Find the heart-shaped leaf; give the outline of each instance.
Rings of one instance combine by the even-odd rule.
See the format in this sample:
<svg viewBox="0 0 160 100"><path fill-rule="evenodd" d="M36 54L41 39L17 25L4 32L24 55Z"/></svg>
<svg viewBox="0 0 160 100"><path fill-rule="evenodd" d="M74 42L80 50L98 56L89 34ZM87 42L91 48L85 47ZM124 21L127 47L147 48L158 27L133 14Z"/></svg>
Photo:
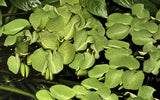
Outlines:
<svg viewBox="0 0 160 100"><path fill-rule="evenodd" d="M67 100L70 99L75 96L76 92L72 89L70 87L63 85L55 85L50 88L51 93L53 96L54 97L57 99L63 100Z"/></svg>
<svg viewBox="0 0 160 100"><path fill-rule="evenodd" d="M118 24L115 24L107 30L106 34L109 38L114 39L124 39L129 33L130 27L129 26L117 23Z"/></svg>

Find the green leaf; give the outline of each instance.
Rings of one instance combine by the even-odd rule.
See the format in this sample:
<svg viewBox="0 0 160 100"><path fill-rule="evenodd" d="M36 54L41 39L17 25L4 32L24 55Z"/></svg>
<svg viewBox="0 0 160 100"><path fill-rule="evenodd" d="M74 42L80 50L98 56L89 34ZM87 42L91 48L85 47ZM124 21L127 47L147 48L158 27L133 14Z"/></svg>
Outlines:
<svg viewBox="0 0 160 100"><path fill-rule="evenodd" d="M4 6L7 7L7 5L5 1L6 0L1 0L0 2L0 6Z"/></svg>
<svg viewBox="0 0 160 100"><path fill-rule="evenodd" d="M118 24L115 24L107 30L106 34L109 38L114 39L118 39L116 40L120 39L124 39L129 33L130 27L129 26L117 23Z"/></svg>
<svg viewBox="0 0 160 100"><path fill-rule="evenodd" d="M32 55L31 57L32 63L32 67L37 71L42 72L46 70L47 66L47 52L41 48L40 48L36 50L35 50Z"/></svg>
<svg viewBox="0 0 160 100"><path fill-rule="evenodd" d="M49 70L53 73L51 74L56 74L60 72L63 68L63 57L60 53L55 50L53 53L52 55L52 53L49 49L48 51L48 57L47 58L48 62L48 66Z"/></svg>
<svg viewBox="0 0 160 100"><path fill-rule="evenodd" d="M129 8L134 4L134 0L113 0L114 2L124 7Z"/></svg>
<svg viewBox="0 0 160 100"><path fill-rule="evenodd" d="M86 88L80 85L75 85L73 88L73 89L76 93L76 97L79 98L83 98L84 96L85 95L89 92Z"/></svg>
<svg viewBox="0 0 160 100"><path fill-rule="evenodd" d="M20 58L18 54L14 55L16 56L10 56L8 59L7 63L9 70L15 74L17 74L20 68Z"/></svg>
<svg viewBox="0 0 160 100"><path fill-rule="evenodd" d="M97 93L94 92L90 92L84 96L85 97L80 100L101 100L101 99Z"/></svg>
<svg viewBox="0 0 160 100"><path fill-rule="evenodd" d="M104 84L100 82L95 78L88 78L84 80L81 82L82 85L88 89L92 89L97 90L100 88L104 87Z"/></svg>
<svg viewBox="0 0 160 100"><path fill-rule="evenodd" d="M29 27L30 26L30 22L29 24L28 20L24 19L16 19L6 24L2 27L3 29L3 33L6 35L13 35L22 30L25 28Z"/></svg>
<svg viewBox="0 0 160 100"><path fill-rule="evenodd" d="M43 47L47 49L55 50L59 45L58 37L52 33L51 33L47 31L41 31L43 32L39 32L39 39Z"/></svg>
<svg viewBox="0 0 160 100"><path fill-rule="evenodd" d="M103 76L107 71L108 73L109 67L107 64L101 64L99 65L95 65L90 71L89 69L88 75L89 77L94 78L99 78Z"/></svg>
<svg viewBox="0 0 160 100"><path fill-rule="evenodd" d="M114 58L113 59L117 57L118 56L124 55L128 56L131 55L132 52L131 49L117 48L111 48L105 51L105 57L110 60L110 59Z"/></svg>
<svg viewBox="0 0 160 100"><path fill-rule="evenodd" d="M0 9L0 28L2 24L2 14ZM0 36L1 36L1 35L0 34Z"/></svg>
<svg viewBox="0 0 160 100"><path fill-rule="evenodd" d="M116 56L109 60L111 61L109 63L112 68L126 67L127 68L131 70L136 69L138 69L140 66L139 61L138 63L138 59L137 61L133 56L122 55L118 55Z"/></svg>
<svg viewBox="0 0 160 100"><path fill-rule="evenodd" d="M68 41L64 41L58 50L59 52L60 53L61 53L64 59L64 64L68 64L71 63L75 56L75 48L73 44L72 44Z"/></svg>
<svg viewBox="0 0 160 100"><path fill-rule="evenodd" d="M76 92L74 90L67 86L63 85L55 85L51 87L50 90L54 98L55 97L57 99L63 100L67 100L70 99L75 96Z"/></svg>
<svg viewBox="0 0 160 100"><path fill-rule="evenodd" d="M115 70L110 69L106 74L105 77L105 86L109 88L114 88L118 86L122 80L121 79L123 72L123 70L117 70L113 69Z"/></svg>
<svg viewBox="0 0 160 100"><path fill-rule="evenodd" d="M143 52L157 52L157 48L154 46L152 42L150 42L146 43L143 47Z"/></svg>
<svg viewBox="0 0 160 100"><path fill-rule="evenodd" d="M158 25L158 29L156 33L154 33L153 38L156 40L160 40L160 25Z"/></svg>
<svg viewBox="0 0 160 100"><path fill-rule="evenodd" d="M129 49L130 44L128 42L116 40L110 40L108 41L108 45L109 47L118 48L124 48Z"/></svg>
<svg viewBox="0 0 160 100"><path fill-rule="evenodd" d="M49 91L47 90L40 90L36 93L36 97L39 99L37 100L54 100L51 95Z"/></svg>
<svg viewBox="0 0 160 100"><path fill-rule="evenodd" d="M115 94L113 93L104 100L119 100L118 96Z"/></svg>
<svg viewBox="0 0 160 100"><path fill-rule="evenodd" d="M135 31L131 33L133 43L135 43L137 45L144 45L149 42L155 43L156 41L152 38L153 34L152 34L146 30L142 30L138 31Z"/></svg>
<svg viewBox="0 0 160 100"><path fill-rule="evenodd" d="M127 89L136 90L140 88L142 86L144 78L144 73L141 71L135 71L133 70L131 71L128 70L124 72L122 76L122 80L124 88Z"/></svg>
<svg viewBox="0 0 160 100"><path fill-rule="evenodd" d="M107 15L107 13L105 0L83 0L83 2L89 12L95 15L105 18L107 18L108 13Z"/></svg>
<svg viewBox="0 0 160 100"><path fill-rule="evenodd" d="M18 8L25 11L31 10L33 8L37 7L41 5L41 2L38 0L10 0L10 1L12 4L13 5Z"/></svg>
<svg viewBox="0 0 160 100"><path fill-rule="evenodd" d="M138 18L143 19L148 19L146 20L150 19L150 15L149 11L144 8L144 4L135 4L131 7L132 13L132 14L137 16Z"/></svg>
<svg viewBox="0 0 160 100"><path fill-rule="evenodd" d="M6 40L5 38L4 46L10 46L15 44L17 39L17 36L16 35L10 36L11 35L7 36Z"/></svg>
<svg viewBox="0 0 160 100"><path fill-rule="evenodd" d="M142 97L144 99L148 99L153 98L153 93L155 90L155 89L149 86L142 86L139 90L138 92L138 96Z"/></svg>
<svg viewBox="0 0 160 100"><path fill-rule="evenodd" d="M156 14L156 20L160 21L160 9Z"/></svg>
<svg viewBox="0 0 160 100"><path fill-rule="evenodd" d="M60 4L61 6L65 4L71 4L69 5L79 4L79 0L60 0Z"/></svg>
<svg viewBox="0 0 160 100"><path fill-rule="evenodd" d="M96 92L104 99L106 100L110 95L111 94L111 90L107 87L109 86L106 87L106 86L99 88Z"/></svg>
<svg viewBox="0 0 160 100"><path fill-rule="evenodd" d="M21 55L26 55L28 52L29 41L25 41L23 42L17 43L15 48L15 52L16 52Z"/></svg>
<svg viewBox="0 0 160 100"><path fill-rule="evenodd" d="M118 23L126 25L131 25L131 23L133 19L133 17L129 14L128 14L115 13L111 14L108 16L108 17L107 21L105 25L108 27L110 27L115 24Z"/></svg>

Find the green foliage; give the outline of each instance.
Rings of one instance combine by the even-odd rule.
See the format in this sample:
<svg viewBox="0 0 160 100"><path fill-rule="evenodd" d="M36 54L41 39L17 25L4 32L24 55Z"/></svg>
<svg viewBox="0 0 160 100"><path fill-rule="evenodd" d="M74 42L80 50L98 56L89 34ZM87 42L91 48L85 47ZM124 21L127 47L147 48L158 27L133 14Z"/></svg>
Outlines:
<svg viewBox="0 0 160 100"><path fill-rule="evenodd" d="M160 66L160 52L159 48L160 32L160 13L157 9L157 5L152 1L146 0L146 4L144 4L144 0L139 1L137 0L112 0L116 3L129 9L118 8L114 11L108 14L110 1L100 0L45 0L41 1L37 0L24 0L20 1L16 0L10 0L11 3L17 10L22 9L28 17L12 15L9 19L10 13L7 16L0 12L0 63L7 62L0 69L0 75L2 75L2 79L0 79L0 90L6 90L4 91L0 91L0 95L6 94L6 91L10 91L12 96L6 97L6 95L0 97L0 99L11 99L14 95L12 92L27 96L33 99L37 98L39 100L69 100L73 99L90 100L117 100L121 99L132 100L147 100L156 99L153 94L157 89L153 82L158 82L159 78L158 78ZM6 58L2 55L5 50L1 49L1 45L7 48L9 52ZM0 2L1 6L6 6L4 0ZM30 12L25 12L25 11L33 10ZM154 81L151 80L155 77ZM150 77L151 74L154 77Z"/></svg>

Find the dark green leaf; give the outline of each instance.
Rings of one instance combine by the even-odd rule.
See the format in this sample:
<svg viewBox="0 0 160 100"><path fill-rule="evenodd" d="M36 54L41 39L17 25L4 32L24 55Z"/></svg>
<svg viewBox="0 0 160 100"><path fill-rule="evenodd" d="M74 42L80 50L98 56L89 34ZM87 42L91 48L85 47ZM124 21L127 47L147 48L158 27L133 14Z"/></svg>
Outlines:
<svg viewBox="0 0 160 100"><path fill-rule="evenodd" d="M84 4L87 8L88 11L93 14L104 18L107 18L107 13L105 0L83 0Z"/></svg>
<svg viewBox="0 0 160 100"><path fill-rule="evenodd" d="M142 86L144 78L144 73L141 71L135 71L133 70L131 71L128 70L124 72L122 76L122 80L124 88L127 89L137 90L138 89Z"/></svg>
<svg viewBox="0 0 160 100"><path fill-rule="evenodd" d="M13 5L18 8L25 11L31 10L33 8L37 7L41 5L41 2L38 0L10 0L10 1L12 4Z"/></svg>
<svg viewBox="0 0 160 100"><path fill-rule="evenodd" d="M2 14L0 9L0 28L2 24ZM0 33L1 34L1 33ZM1 36L1 35L0 35Z"/></svg>
<svg viewBox="0 0 160 100"><path fill-rule="evenodd" d="M67 100L70 99L75 96L76 92L72 89L70 87L63 85L55 85L50 88L51 93L53 96L54 97L57 99L63 100Z"/></svg>
<svg viewBox="0 0 160 100"><path fill-rule="evenodd" d="M134 0L112 0L115 2L120 5L124 7L130 8L134 3Z"/></svg>

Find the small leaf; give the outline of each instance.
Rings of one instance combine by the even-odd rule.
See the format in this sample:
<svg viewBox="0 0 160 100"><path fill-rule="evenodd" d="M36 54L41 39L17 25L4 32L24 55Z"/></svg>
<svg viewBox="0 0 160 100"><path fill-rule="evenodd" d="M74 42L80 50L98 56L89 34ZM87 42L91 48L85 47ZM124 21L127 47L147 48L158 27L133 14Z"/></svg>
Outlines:
<svg viewBox="0 0 160 100"><path fill-rule="evenodd" d="M93 14L104 18L107 18L107 13L105 0L83 0L84 4L87 8L88 11Z"/></svg>
<svg viewBox="0 0 160 100"><path fill-rule="evenodd" d="M25 41L23 42L17 43L15 48L15 52L16 52L21 55L26 55L28 51L29 41Z"/></svg>
<svg viewBox="0 0 160 100"><path fill-rule="evenodd" d="M137 45L144 45L149 42L155 43L156 42L152 37L153 35L149 32L145 30L141 30L139 31L135 31L131 33L133 43L135 43Z"/></svg>
<svg viewBox="0 0 160 100"><path fill-rule="evenodd" d="M107 85L107 87L105 86L100 88L96 91L103 99L107 100L106 99L108 98L109 95L110 97L111 91L108 87Z"/></svg>
<svg viewBox="0 0 160 100"><path fill-rule="evenodd" d="M107 30L106 34L109 38L114 39L118 39L116 40L120 39L124 39L129 33L130 27L122 24L116 23L118 24L115 24Z"/></svg>
<svg viewBox="0 0 160 100"><path fill-rule="evenodd" d="M18 54L15 55L17 56L10 56L8 59L7 63L9 70L15 74L17 74L20 68L20 58Z"/></svg>
<svg viewBox="0 0 160 100"><path fill-rule="evenodd" d="M95 65L90 71L89 69L88 75L89 77L94 78L98 78L103 76L103 74L104 74L109 70L109 66L106 64L102 64L98 65Z"/></svg>
<svg viewBox="0 0 160 100"><path fill-rule="evenodd" d="M134 3L134 0L112 0L115 2L120 5L124 7L130 8Z"/></svg>
<svg viewBox="0 0 160 100"><path fill-rule="evenodd" d="M149 11L144 8L144 4L135 4L131 7L132 13L132 14L137 16L138 18L143 19L150 19L150 15Z"/></svg>
<svg viewBox="0 0 160 100"><path fill-rule="evenodd" d="M124 48L129 49L130 44L128 42L116 40L110 40L108 41L108 45L109 47L120 48Z"/></svg>
<svg viewBox="0 0 160 100"><path fill-rule="evenodd" d="M7 5L5 1L6 0L0 0L0 6L4 6L7 7ZM1 25L0 24L0 26L1 26Z"/></svg>
<svg viewBox="0 0 160 100"><path fill-rule="evenodd" d="M140 88L142 86L144 78L144 73L141 71L135 71L133 70L131 71L128 70L124 72L122 76L122 80L124 88L127 89L136 90Z"/></svg>
<svg viewBox="0 0 160 100"><path fill-rule="evenodd" d="M66 100L70 99L76 95L74 94L76 94L74 90L67 86L63 85L55 85L51 87L50 90L54 98L55 97L57 99Z"/></svg>
<svg viewBox="0 0 160 100"><path fill-rule="evenodd" d="M93 92L89 92L80 100L101 100L101 99L97 93Z"/></svg>
<svg viewBox="0 0 160 100"><path fill-rule="evenodd" d="M160 9L156 14L156 20L160 21Z"/></svg>
<svg viewBox="0 0 160 100"><path fill-rule="evenodd" d="M56 100L54 99L53 99L49 91L47 90L40 90L36 93L36 98L37 96L38 100Z"/></svg>
<svg viewBox="0 0 160 100"><path fill-rule="evenodd" d="M41 72L45 71L45 70L47 66L46 63L47 65L47 52L41 48L40 48L36 50L35 50L32 55L31 57L32 63L32 67L37 71Z"/></svg>
<svg viewBox="0 0 160 100"><path fill-rule="evenodd" d="M138 96L142 97L144 99L148 99L153 98L153 93L155 90L155 89L149 86L142 86L139 90L138 92Z"/></svg>
<svg viewBox="0 0 160 100"><path fill-rule="evenodd" d="M10 0L10 1L12 4L13 5L18 8L25 11L31 10L33 8L37 7L41 5L41 2L38 0L19 0L21 1L17 0Z"/></svg>
<svg viewBox="0 0 160 100"><path fill-rule="evenodd" d="M15 44L17 39L17 36L13 35L13 36L8 35L10 36L7 36L6 40L5 38L4 46L10 46Z"/></svg>
<svg viewBox="0 0 160 100"><path fill-rule="evenodd" d="M64 59L64 64L68 64L71 63L74 58L75 54L75 49L74 45L69 42L70 41L65 41L65 43L64 41L58 50L60 54L61 53Z"/></svg>
<svg viewBox="0 0 160 100"><path fill-rule="evenodd" d="M153 38L156 40L160 40L160 25L158 25L158 29L156 33L154 33Z"/></svg>
<svg viewBox="0 0 160 100"><path fill-rule="evenodd" d="M126 25L131 25L131 23L133 19L133 17L132 16L128 14L114 13L110 15L109 14L107 21L107 23L105 25L108 27L110 27L117 23L123 24Z"/></svg>
<svg viewBox="0 0 160 100"><path fill-rule="evenodd" d="M100 82L95 78L88 78L84 80L81 82L82 85L88 89L92 89L97 90L102 87L104 87L104 84Z"/></svg>
<svg viewBox="0 0 160 100"><path fill-rule="evenodd" d="M141 66L140 65L137 59L136 59L132 56L122 55L118 55L116 56L111 59L110 60L109 65L110 63L110 67L115 68L121 67L125 67L131 70L136 69L137 69Z"/></svg>
<svg viewBox="0 0 160 100"><path fill-rule="evenodd" d="M123 72L122 70L114 70L116 69L112 70L111 69L106 73L105 78L105 86L109 88L114 88L118 86L122 80L121 79Z"/></svg>
<svg viewBox="0 0 160 100"><path fill-rule="evenodd" d="M85 95L89 92L86 88L80 85L75 85L73 88L73 89L76 93L76 97L79 98L83 98L84 96Z"/></svg>
<svg viewBox="0 0 160 100"><path fill-rule="evenodd" d="M39 32L39 38L41 43L44 48L54 50L58 47L59 44L58 37L52 33L51 33L47 31L41 31L43 32Z"/></svg>
<svg viewBox="0 0 160 100"><path fill-rule="evenodd" d="M119 100L118 96L115 94L113 93L104 100Z"/></svg>
<svg viewBox="0 0 160 100"><path fill-rule="evenodd" d="M8 23L2 27L3 29L3 33L7 35L13 35L25 28L30 26L30 22L29 24L28 20L24 19L16 19Z"/></svg>

